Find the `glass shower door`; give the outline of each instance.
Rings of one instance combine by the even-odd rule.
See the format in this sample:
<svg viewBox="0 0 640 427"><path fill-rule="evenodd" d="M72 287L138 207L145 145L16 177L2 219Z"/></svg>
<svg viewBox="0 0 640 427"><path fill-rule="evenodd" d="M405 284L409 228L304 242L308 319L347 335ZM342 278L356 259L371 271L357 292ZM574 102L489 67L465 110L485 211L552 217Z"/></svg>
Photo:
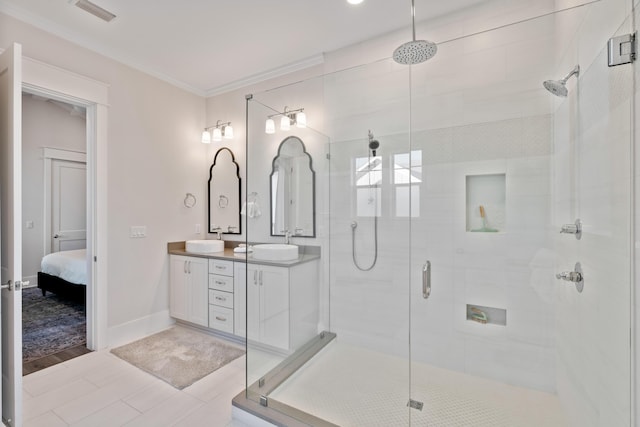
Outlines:
<svg viewBox="0 0 640 427"><path fill-rule="evenodd" d="M411 293L410 297L411 425L544 426L630 425L630 348L631 168L633 65L607 68L607 37L631 33L630 5L595 2L440 44L437 58L411 68L411 153L407 162L398 161L410 200L405 207L410 218ZM581 73L565 81L569 96L560 98L544 89L543 81L565 77L578 63ZM585 286L580 293L569 275L580 261ZM581 238L560 230L579 219L583 222ZM608 27L608 35L597 38Z"/></svg>

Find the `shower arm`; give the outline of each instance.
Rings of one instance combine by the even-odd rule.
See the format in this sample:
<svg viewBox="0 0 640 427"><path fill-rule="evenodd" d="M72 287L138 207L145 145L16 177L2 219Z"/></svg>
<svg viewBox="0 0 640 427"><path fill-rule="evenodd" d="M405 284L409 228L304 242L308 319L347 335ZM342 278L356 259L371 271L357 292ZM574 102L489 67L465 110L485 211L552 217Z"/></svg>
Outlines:
<svg viewBox="0 0 640 427"><path fill-rule="evenodd" d="M572 71L565 77L560 81L564 84L574 75L578 76L580 72L580 66L578 65L576 65Z"/></svg>
<svg viewBox="0 0 640 427"><path fill-rule="evenodd" d="M412 0L411 5L412 25L412 37L413 41L416 41L415 21L415 0Z"/></svg>

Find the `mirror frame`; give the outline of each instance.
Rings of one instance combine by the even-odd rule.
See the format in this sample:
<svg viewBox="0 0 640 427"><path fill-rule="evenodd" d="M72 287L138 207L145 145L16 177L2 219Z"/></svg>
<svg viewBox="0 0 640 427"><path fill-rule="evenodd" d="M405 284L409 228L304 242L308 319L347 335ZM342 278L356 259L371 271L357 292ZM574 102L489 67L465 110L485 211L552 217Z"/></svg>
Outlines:
<svg viewBox="0 0 640 427"><path fill-rule="evenodd" d="M236 176L238 180L238 230L237 232L229 232L221 231L222 234L242 234L242 218L240 212L242 204L241 190L242 186L241 181L239 164L236 162L234 153L228 147L222 147L215 154L213 163L210 168L209 173L207 200L208 222L208 228L207 230L208 234L217 234L211 230L212 221L211 216L211 195L212 179L213 169L216 165L217 160L220 153L225 150L229 152L232 162L236 168Z"/></svg>
<svg viewBox="0 0 640 427"><path fill-rule="evenodd" d="M271 205L273 198L273 188L272 184L273 176L276 170L276 162L280 155L283 147L286 142L290 140L296 141L301 145L303 154L308 157L309 169L312 176L312 216L313 230L311 235L299 235L291 234L291 237L316 238L316 174L313 168L313 163L311 155L307 152L306 147L301 138L292 135L285 138L279 145L276 156L272 159L272 170L269 179L269 204L270 218L269 227L271 236L286 236L283 234L274 234L273 228L273 208Z"/></svg>

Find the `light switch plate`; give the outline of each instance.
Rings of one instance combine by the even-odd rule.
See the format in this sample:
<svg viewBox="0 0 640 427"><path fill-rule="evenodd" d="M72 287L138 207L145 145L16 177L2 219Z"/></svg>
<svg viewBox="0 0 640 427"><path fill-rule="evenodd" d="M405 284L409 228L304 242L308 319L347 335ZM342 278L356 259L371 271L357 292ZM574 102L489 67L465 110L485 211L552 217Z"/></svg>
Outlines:
<svg viewBox="0 0 640 427"><path fill-rule="evenodd" d="M146 226L131 226L130 229L130 237L133 238L142 238L146 237Z"/></svg>

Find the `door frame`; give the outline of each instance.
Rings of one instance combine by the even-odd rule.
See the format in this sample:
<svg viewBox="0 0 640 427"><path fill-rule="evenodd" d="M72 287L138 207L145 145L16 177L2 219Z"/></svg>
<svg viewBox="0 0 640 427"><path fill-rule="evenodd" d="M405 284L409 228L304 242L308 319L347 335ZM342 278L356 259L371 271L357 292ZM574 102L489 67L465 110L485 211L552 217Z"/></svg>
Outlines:
<svg viewBox="0 0 640 427"><path fill-rule="evenodd" d="M87 266L88 278L86 298L87 328L87 349L98 350L107 346L107 248L107 130L109 85L58 67L27 57L23 57L23 92L33 94L68 103L86 108L87 209Z"/></svg>

